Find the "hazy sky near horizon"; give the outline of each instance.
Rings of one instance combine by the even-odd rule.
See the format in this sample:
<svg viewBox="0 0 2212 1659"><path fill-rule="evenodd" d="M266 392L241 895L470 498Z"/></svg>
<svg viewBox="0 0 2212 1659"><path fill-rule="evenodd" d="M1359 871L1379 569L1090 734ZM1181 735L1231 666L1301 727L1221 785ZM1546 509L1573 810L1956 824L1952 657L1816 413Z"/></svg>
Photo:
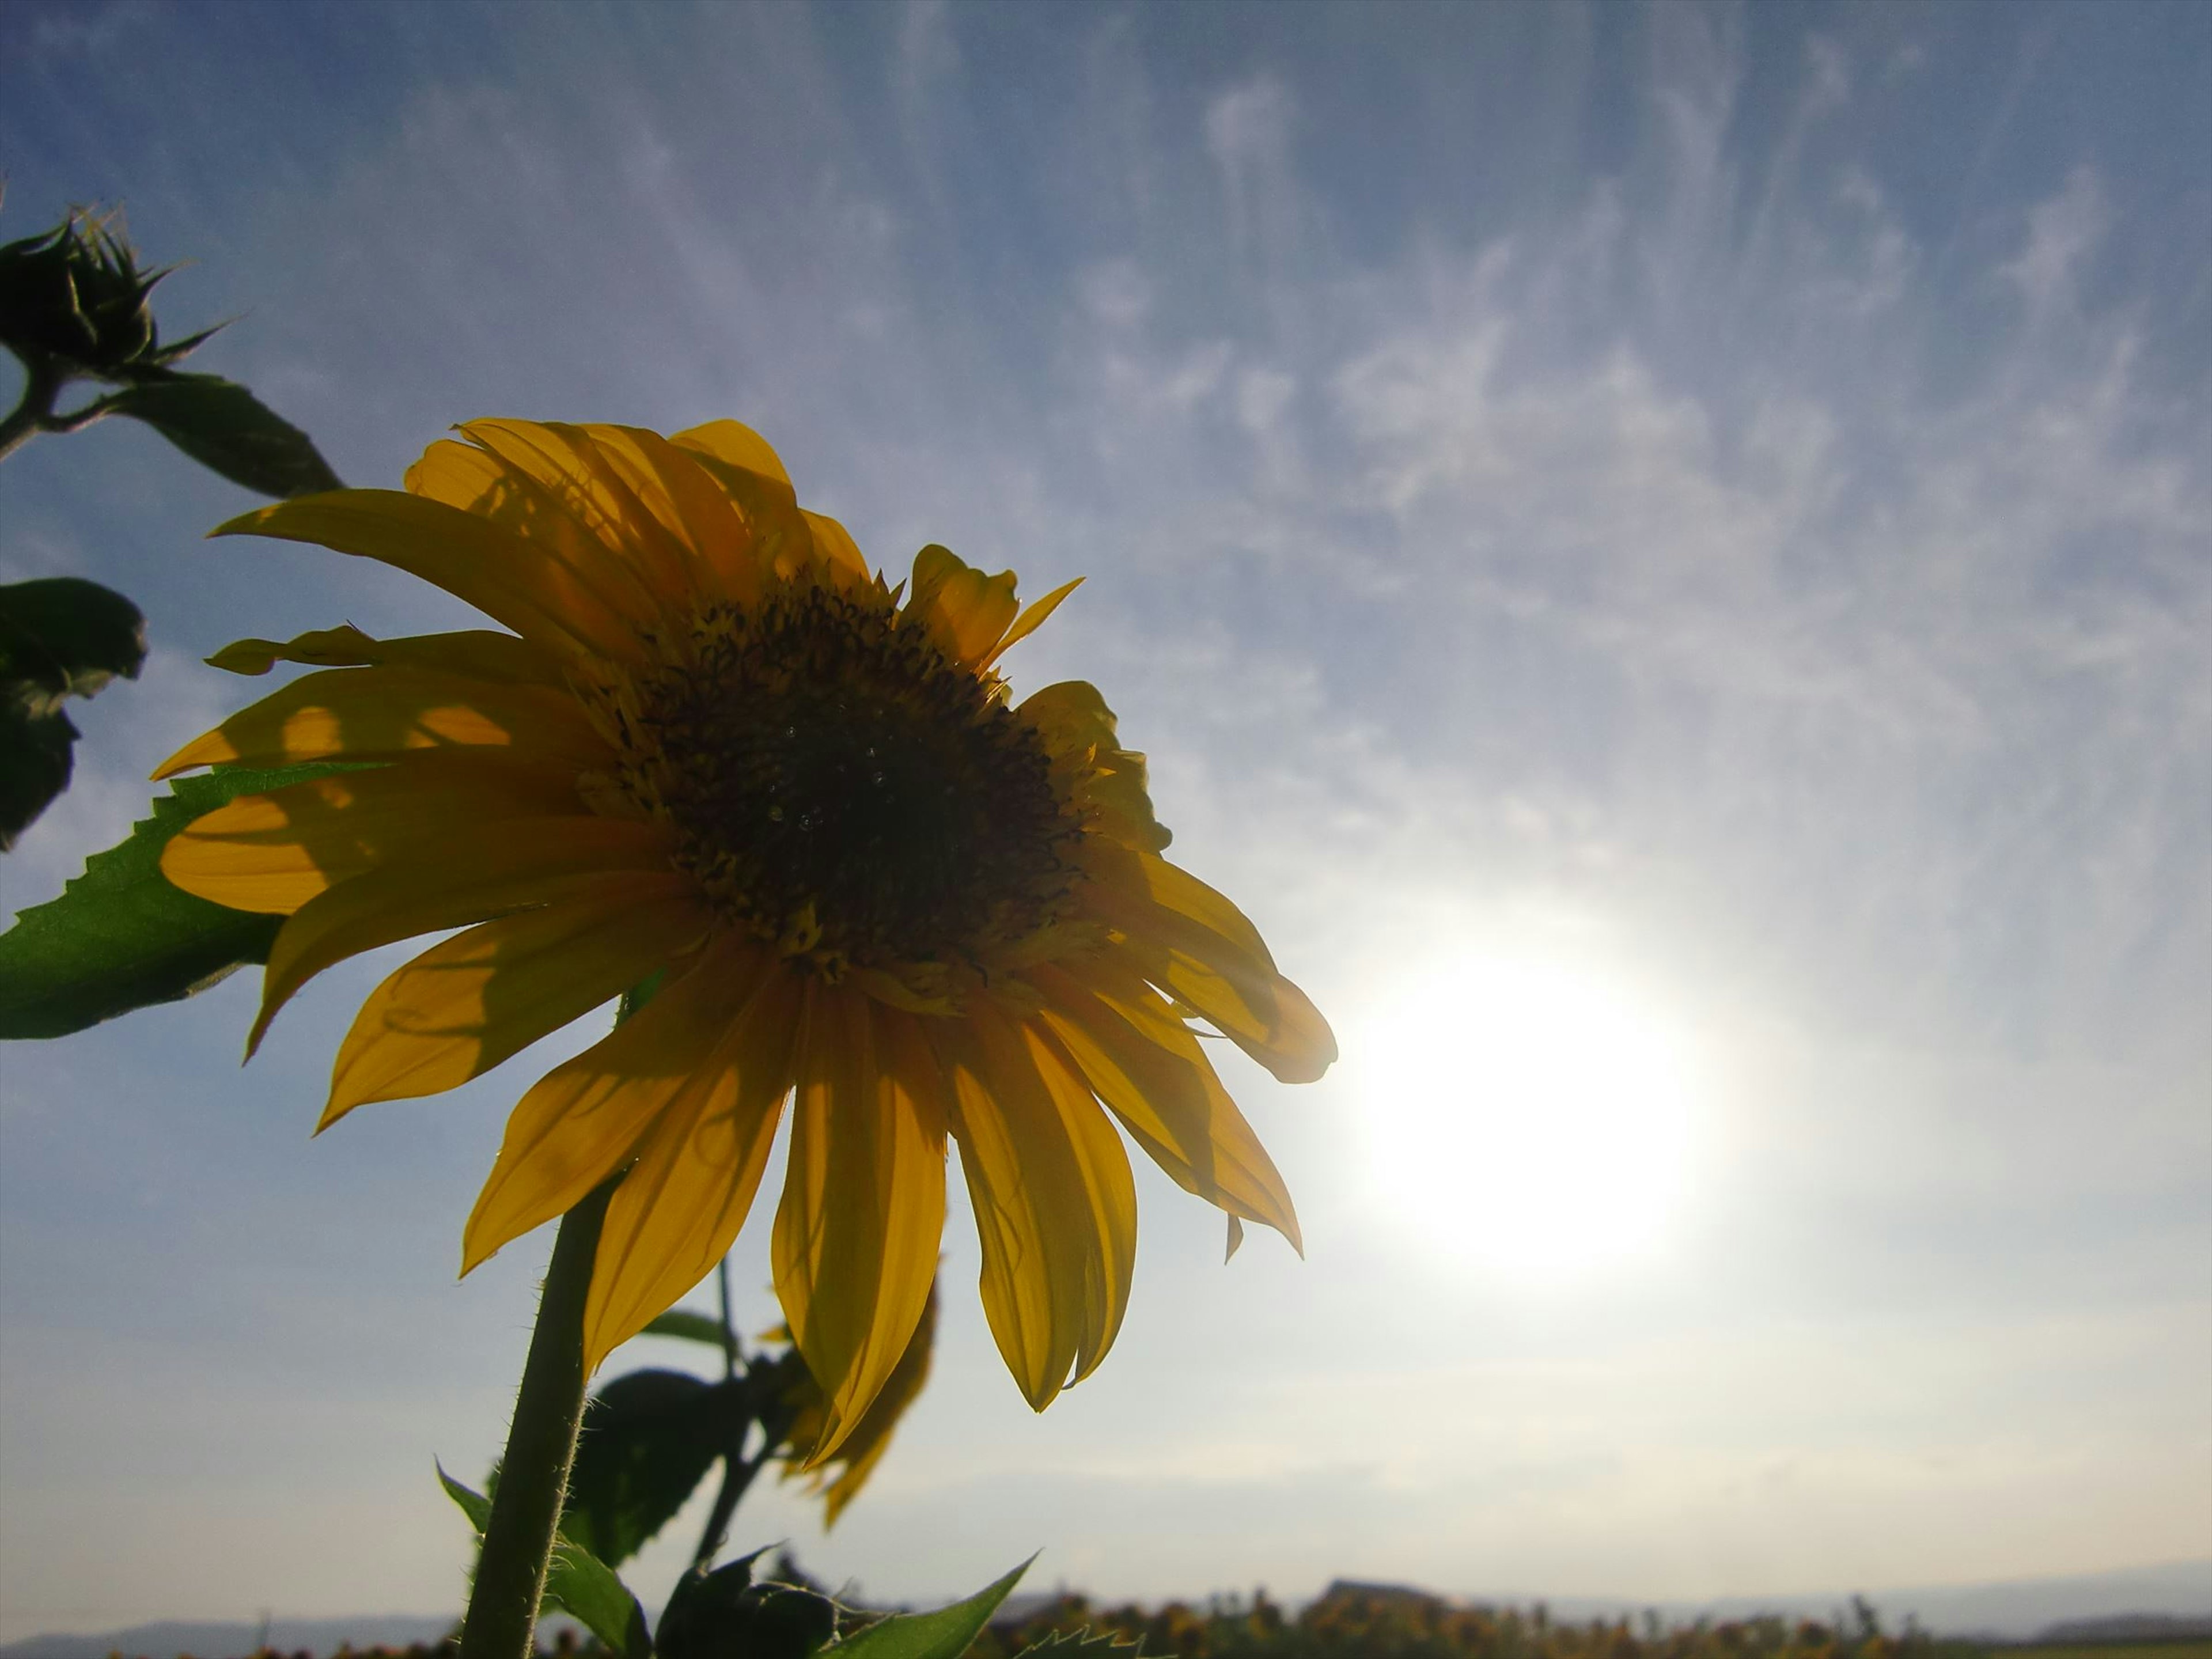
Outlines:
<svg viewBox="0 0 2212 1659"><path fill-rule="evenodd" d="M1009 664L1017 686L1093 678L1145 750L1177 859L1238 899L1339 1029L1345 1060L1312 1088L1231 1077L1299 1200L1309 1259L1260 1236L1224 1268L1218 1217L1141 1168L1139 1283L1119 1348L1096 1376L1033 1417L991 1349L957 1198L937 1374L867 1494L827 1538L794 1493L748 1499L738 1547L788 1536L811 1570L890 1596L965 1590L1042 1546L1035 1580L1143 1597L1379 1577L1464 1592L1686 1597L2018 1577L2212 1556L2212 9L2199 4L406 6L13 3L0 9L0 237L28 234L76 201L125 202L173 334L236 317L203 356L308 430L349 482L384 486L452 422L488 413L680 427L735 415L779 446L802 493L895 569L933 539L1039 592L1079 574L1087 585ZM241 1073L252 978L0 1061L0 1638L150 1618L458 1607L465 1535L431 1468L481 1475L501 1439L548 1237L534 1235L457 1285L459 1231L514 1095L595 1019L453 1096L368 1109L311 1143L331 1051L390 954L313 987ZM125 422L33 444L0 469L0 580L78 572L130 592L151 618L149 671L80 708L79 782L0 866L6 908L41 902L143 811L150 765L254 690L198 662L237 635L453 625L458 606L365 561L200 534L250 501ZM757 1229L735 1257L751 1327L775 1322ZM696 1515L635 1576L657 1607ZM648 1340L611 1369L691 1358Z"/></svg>

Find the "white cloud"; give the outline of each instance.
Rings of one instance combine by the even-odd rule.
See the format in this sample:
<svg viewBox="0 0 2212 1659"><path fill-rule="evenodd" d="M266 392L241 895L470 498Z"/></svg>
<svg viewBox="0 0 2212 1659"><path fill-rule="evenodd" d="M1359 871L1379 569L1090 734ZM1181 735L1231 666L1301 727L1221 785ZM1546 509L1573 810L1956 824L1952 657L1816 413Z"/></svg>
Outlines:
<svg viewBox="0 0 2212 1659"><path fill-rule="evenodd" d="M2029 210L2025 244L2014 259L2000 267L1997 274L2017 287L2033 315L2040 319L2071 301L2081 266L2094 252L2106 228L2109 216L2103 188L2094 170L2085 165L2072 169L2058 192Z"/></svg>
<svg viewBox="0 0 2212 1659"><path fill-rule="evenodd" d="M1371 1570L1455 1583L1480 1549L1533 1589L1740 1589L1814 1576L2038 1571L2095 1548L2203 1549L2202 1386L2203 971L2212 938L2201 859L2212 802L2203 411L2150 390L2165 341L2083 279L2105 247L2148 234L2086 172L2031 207L1998 257L1917 245L1913 181L1874 143L1879 51L1814 41L1753 76L1742 13L1661 7L1626 102L1592 114L1620 170L1471 232L1456 174L1407 175L1365 200L1314 161L1340 104L1333 66L1261 52L1191 83L1142 9L1103 18L1019 134L979 87L985 40L941 9L889 16L872 57L841 63L810 12L726 9L623 41L643 67L599 62L591 24L516 83L441 67L343 164L227 210L257 292L259 368L297 361L301 422L338 433L382 483L447 418L483 409L681 422L750 415L885 564L930 538L1043 583L1093 579L1012 665L1019 681L1096 677L1154 767L1179 854L1253 911L1284 963L1335 1013L1419 952L1502 943L1557 916L1667 988L1732 1047L1729 1129L1685 1259L1613 1301L1519 1308L1391 1256L1347 1171L1363 1105L1346 1085L1249 1093L1313 1224L1314 1262L1185 1283L1169 1270L1218 1251L1217 1221L1166 1199L1145 1216L1152 1285L1110 1366L1042 1420L1020 1406L967 1298L920 1422L836 1540L769 1498L756 1519L799 1532L809 1563L930 1595L1049 1539L1071 1577L1149 1594ZM238 690L167 657L88 711L86 779L4 873L42 896L145 799L133 775ZM363 1215L445 1182L456 1228L513 1080L358 1127L347 1193ZM247 552L193 569L212 620L247 605L309 625L440 614L381 572ZM11 1288L79 1261L132 1283L267 1259L272 1231L154 1250L143 1226L10 1261ZM207 1084L191 1133L307 1095L347 1010L338 986L302 1003L292 1069ZM333 1460L325 1511L367 1516L327 1553L368 1553L392 1523L388 1443L350 1470L313 1424L275 1449ZM69 1142L89 1209L174 1178L109 1115ZM413 1227L374 1264L394 1329L448 1293L450 1237L417 1261ZM121 1029L43 1062L146 1091L157 1064ZM100 554L46 533L63 474L39 472L13 557L44 570ZM465 1418L487 1451L509 1395L504 1352L471 1371ZM515 1251L507 1301L465 1286L477 1324L519 1344L531 1263ZM222 1214L257 1203L257 1174L210 1156L197 1176ZM166 535L166 477L134 465L113 486ZM137 1498L80 1431L71 1468L118 1504ZM300 1511L270 1508L223 1534L238 1560ZM326 1321L286 1316L259 1340L328 1352ZM447 1596L457 1557L441 1548L405 1567ZM1766 116L1803 141L1748 154L1741 135ZM1340 1358L1369 1341L1389 1376Z"/></svg>
<svg viewBox="0 0 2212 1659"><path fill-rule="evenodd" d="M1266 270L1280 270L1296 255L1308 211L1293 170L1291 151L1295 104L1288 87L1274 76L1263 74L1231 86L1215 96L1206 108L1204 125L1206 148L1220 176L1231 247L1243 258Z"/></svg>
<svg viewBox="0 0 2212 1659"><path fill-rule="evenodd" d="M1080 272L1078 281L1079 295L1086 312L1101 324L1115 330L1130 330L1145 320L1154 302L1153 285L1136 261L1124 258L1102 262Z"/></svg>

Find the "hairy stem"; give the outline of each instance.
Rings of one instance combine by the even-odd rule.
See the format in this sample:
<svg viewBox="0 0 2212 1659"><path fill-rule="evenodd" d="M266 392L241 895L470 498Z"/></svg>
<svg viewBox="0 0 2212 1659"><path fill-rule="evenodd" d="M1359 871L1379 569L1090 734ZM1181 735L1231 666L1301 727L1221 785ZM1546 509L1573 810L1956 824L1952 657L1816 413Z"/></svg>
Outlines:
<svg viewBox="0 0 2212 1659"><path fill-rule="evenodd" d="M585 1398L582 1337L585 1310L603 1218L617 1177L604 1183L563 1216L556 1236L461 1636L460 1659L529 1659L533 1652L535 1624L571 1468Z"/></svg>

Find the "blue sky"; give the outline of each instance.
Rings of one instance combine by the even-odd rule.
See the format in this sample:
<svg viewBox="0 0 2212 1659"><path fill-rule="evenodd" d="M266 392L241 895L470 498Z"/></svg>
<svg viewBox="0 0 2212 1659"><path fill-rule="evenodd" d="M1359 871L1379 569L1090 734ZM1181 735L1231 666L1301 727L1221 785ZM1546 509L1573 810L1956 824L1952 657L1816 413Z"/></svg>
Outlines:
<svg viewBox="0 0 2212 1659"><path fill-rule="evenodd" d="M969 1587L1043 1545L1040 1577L1140 1596L1388 1577L1457 1590L1674 1598L1993 1578L2212 1558L2212 10L2196 5L635 7L17 4L0 11L0 147L11 236L81 201L122 201L148 258L192 260L161 293L170 331L239 319L203 356L307 428L349 482L385 486L451 422L487 413L682 426L734 414L780 447L803 494L895 568L933 539L1038 592L1079 574L1087 586L1010 664L1018 686L1091 678L1145 750L1180 860L1240 899L1340 1030L1346 1060L1310 1089L1233 1078L1299 1199L1309 1260L1260 1239L1224 1269L1217 1217L1143 1172L1139 1288L1121 1346L1098 1375L1034 1418L990 1350L965 1215L947 1229L950 1303L937 1377L869 1493L827 1539L793 1496L749 1499L739 1532L886 1595ZM242 1073L248 981L58 1043L9 1049L0 1120L0 1638L142 1618L456 1607L464 1535L429 1468L482 1472L502 1435L544 1240L454 1283L459 1228L514 1094L579 1029L457 1095L374 1109L310 1143L330 1054L381 958L310 990ZM149 672L83 708L79 782L0 869L9 908L41 901L143 809L149 767L244 694L198 659L238 635L450 624L457 606L361 561L199 535L246 502L143 432L114 424L27 448L0 474L0 579L81 572L131 592L152 619ZM757 1326L774 1321L759 1237L735 1258ZM613 1363L681 1363L646 1341Z"/></svg>

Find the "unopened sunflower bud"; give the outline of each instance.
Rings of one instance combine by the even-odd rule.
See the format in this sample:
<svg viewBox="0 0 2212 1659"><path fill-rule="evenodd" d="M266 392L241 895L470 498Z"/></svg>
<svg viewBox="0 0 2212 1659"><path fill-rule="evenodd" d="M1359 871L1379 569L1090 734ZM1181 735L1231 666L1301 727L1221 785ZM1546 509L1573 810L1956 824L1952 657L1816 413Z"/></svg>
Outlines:
<svg viewBox="0 0 2212 1659"><path fill-rule="evenodd" d="M162 360L148 295L166 271L140 271L130 245L114 228L112 216L75 212L47 233L0 246L0 341L27 363L44 359L68 371L107 380L124 379Z"/></svg>

